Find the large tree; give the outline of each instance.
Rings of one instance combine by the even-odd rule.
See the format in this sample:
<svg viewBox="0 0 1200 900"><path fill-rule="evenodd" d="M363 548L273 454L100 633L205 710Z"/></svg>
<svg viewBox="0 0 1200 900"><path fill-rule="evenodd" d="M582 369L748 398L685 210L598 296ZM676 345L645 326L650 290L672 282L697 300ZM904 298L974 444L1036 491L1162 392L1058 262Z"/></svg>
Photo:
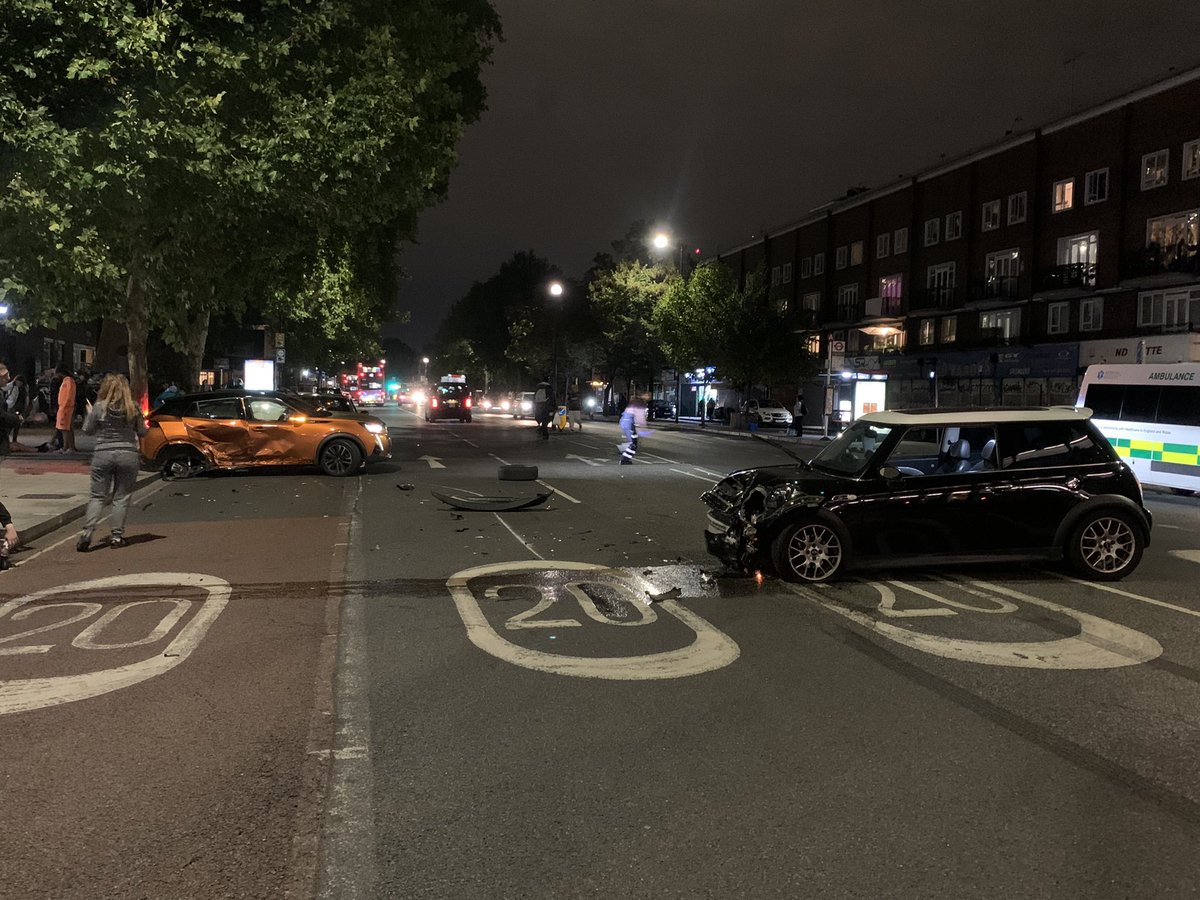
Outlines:
<svg viewBox="0 0 1200 900"><path fill-rule="evenodd" d="M425 0L388 4L356 0L263 0L259 3L109 0L6 0L0 28L0 273L21 298L17 313L30 323L108 316L129 330L130 374L140 394L146 393L146 335L156 327L181 349L193 349L213 310L294 290L348 286L341 299L368 314L378 303L357 304L374 286L360 264L365 247L411 235L418 211L443 194L462 130L483 110L484 92L478 74L500 29L487 0Z"/></svg>
<svg viewBox="0 0 1200 900"><path fill-rule="evenodd" d="M647 375L648 383L652 383L656 363L660 361L659 336L655 326L654 311L671 284L679 276L666 268L630 261L617 264L613 270L599 272L588 288L592 312L605 343L610 374L622 373L628 376Z"/></svg>

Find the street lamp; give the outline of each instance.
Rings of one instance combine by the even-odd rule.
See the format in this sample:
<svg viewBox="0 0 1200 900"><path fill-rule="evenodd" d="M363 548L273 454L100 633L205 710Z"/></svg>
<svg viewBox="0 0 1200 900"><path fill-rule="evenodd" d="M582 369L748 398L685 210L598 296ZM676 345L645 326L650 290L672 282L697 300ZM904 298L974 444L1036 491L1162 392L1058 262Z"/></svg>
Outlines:
<svg viewBox="0 0 1200 900"><path fill-rule="evenodd" d="M428 366L430 362L429 357L425 356L421 360L422 365L419 379L423 382L428 379Z"/></svg>
<svg viewBox="0 0 1200 900"><path fill-rule="evenodd" d="M558 361L557 336L560 305L556 305L552 313L552 346L553 368L552 384L557 392ZM547 285L547 292L552 299L558 300L563 297L565 290L562 281L554 280Z"/></svg>

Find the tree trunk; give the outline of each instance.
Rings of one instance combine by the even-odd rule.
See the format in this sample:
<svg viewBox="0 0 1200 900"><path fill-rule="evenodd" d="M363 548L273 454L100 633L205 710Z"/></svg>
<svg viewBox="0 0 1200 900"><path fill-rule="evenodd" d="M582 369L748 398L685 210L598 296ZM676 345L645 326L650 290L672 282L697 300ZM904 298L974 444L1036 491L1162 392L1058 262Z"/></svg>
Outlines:
<svg viewBox="0 0 1200 900"><path fill-rule="evenodd" d="M129 338L128 346L129 380L134 397L144 412L149 410L149 396L147 354L147 348L149 325L149 317L144 289L136 275L131 274L129 278L125 307L125 320Z"/></svg>
<svg viewBox="0 0 1200 900"><path fill-rule="evenodd" d="M210 323L210 313L207 309L198 313L194 321L190 322L185 341L184 353L188 368L189 390L199 389L200 377Z"/></svg>

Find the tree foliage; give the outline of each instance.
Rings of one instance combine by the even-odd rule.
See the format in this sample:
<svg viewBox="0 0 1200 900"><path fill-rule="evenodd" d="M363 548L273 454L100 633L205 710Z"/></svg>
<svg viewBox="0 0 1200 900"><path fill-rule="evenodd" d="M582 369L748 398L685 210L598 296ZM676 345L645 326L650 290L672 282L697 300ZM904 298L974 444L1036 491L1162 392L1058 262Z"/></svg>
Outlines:
<svg viewBox="0 0 1200 900"><path fill-rule="evenodd" d="M386 4L355 0L263 0L259 3L108 0L7 0L0 34L0 263L5 288L20 293L19 316L44 324L109 315L129 328L131 377L145 391L145 336L154 327L178 344L216 309L295 297L299 316L332 309L331 327L355 317L369 323L380 310L378 269L362 263L378 246L413 232L418 211L443 195L460 133L483 110L484 92L478 74L500 29L487 0L439 0ZM335 292L344 309L311 302Z"/></svg>

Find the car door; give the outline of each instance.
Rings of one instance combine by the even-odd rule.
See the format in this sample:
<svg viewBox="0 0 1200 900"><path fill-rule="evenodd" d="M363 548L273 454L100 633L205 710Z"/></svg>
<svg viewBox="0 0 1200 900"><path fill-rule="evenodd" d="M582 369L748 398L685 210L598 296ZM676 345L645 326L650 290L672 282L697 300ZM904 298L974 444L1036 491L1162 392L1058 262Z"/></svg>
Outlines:
<svg viewBox="0 0 1200 900"><path fill-rule="evenodd" d="M992 503L998 529L995 539L1009 549L1042 551L1052 545L1059 525L1063 519L1087 494L1104 493L1111 488L1112 474L1106 450L1096 444L1095 439L1082 423L1069 421L1040 421L1003 424L999 429L997 448L997 482Z"/></svg>
<svg viewBox="0 0 1200 900"><path fill-rule="evenodd" d="M246 397L249 457L254 464L295 464L314 461L315 449L306 457L302 450L299 429L303 427L305 416L276 397Z"/></svg>
<svg viewBox="0 0 1200 900"><path fill-rule="evenodd" d="M183 422L189 441L199 449L218 466L234 466L243 464L248 457L248 430L240 397L218 397L198 401L183 413Z"/></svg>
<svg viewBox="0 0 1200 900"><path fill-rule="evenodd" d="M880 465L873 467L892 466L900 472L900 477L889 480L877 477L879 490L873 496L861 540L877 555L891 557L927 556L932 557L974 556L993 552L991 534L996 530L995 511L990 503L991 473L975 467L982 458L982 449L995 433L990 426L957 427L917 426L905 430ZM948 455L941 451L949 438L955 452Z"/></svg>

